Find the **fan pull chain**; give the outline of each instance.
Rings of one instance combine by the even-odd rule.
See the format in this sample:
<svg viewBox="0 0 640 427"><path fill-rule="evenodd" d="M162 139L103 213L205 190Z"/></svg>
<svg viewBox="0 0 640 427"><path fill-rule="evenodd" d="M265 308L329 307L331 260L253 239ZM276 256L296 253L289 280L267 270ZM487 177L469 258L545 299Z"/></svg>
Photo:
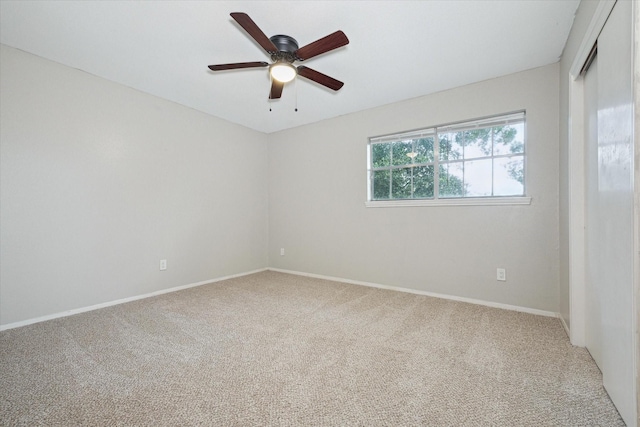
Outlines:
<svg viewBox="0 0 640 427"><path fill-rule="evenodd" d="M270 93L267 99L267 100L269 107L269 112L272 112L272 106L271 108L272 102L271 95ZM270 72L269 74L270 82L270 87L272 87L273 83L273 77Z"/></svg>
<svg viewBox="0 0 640 427"><path fill-rule="evenodd" d="M297 79L298 81L297 77L294 81L295 100L295 112L298 112L298 98L297 83Z"/></svg>

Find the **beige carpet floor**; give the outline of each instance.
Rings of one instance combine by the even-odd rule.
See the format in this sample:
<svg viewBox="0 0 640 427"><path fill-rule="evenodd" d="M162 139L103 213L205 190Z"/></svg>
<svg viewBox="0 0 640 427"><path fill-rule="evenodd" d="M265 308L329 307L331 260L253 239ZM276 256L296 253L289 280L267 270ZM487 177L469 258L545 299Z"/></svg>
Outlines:
<svg viewBox="0 0 640 427"><path fill-rule="evenodd" d="M271 272L261 273L10 330L0 333L0 424L4 426L274 426L620 426L624 424L603 388L601 374L586 350L572 346L557 319L416 295Z"/></svg>

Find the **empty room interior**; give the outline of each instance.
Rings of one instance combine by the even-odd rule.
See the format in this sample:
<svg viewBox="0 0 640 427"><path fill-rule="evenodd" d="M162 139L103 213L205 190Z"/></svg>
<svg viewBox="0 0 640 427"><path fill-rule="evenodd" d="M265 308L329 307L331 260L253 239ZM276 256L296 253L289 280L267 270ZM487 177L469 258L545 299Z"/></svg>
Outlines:
<svg viewBox="0 0 640 427"><path fill-rule="evenodd" d="M640 292L640 54L640 6L632 0L305 1L0 1L0 425L361 425L638 426L640 346L638 336Z"/></svg>

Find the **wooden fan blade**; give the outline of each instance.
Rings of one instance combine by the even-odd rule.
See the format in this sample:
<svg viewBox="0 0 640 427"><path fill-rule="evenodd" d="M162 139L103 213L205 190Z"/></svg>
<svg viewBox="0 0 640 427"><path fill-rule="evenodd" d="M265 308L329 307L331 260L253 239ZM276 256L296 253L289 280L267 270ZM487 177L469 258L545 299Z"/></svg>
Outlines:
<svg viewBox="0 0 640 427"><path fill-rule="evenodd" d="M213 71L219 71L235 69L265 67L269 65L267 62L245 62L243 63L234 63L226 64L210 65L207 67Z"/></svg>
<svg viewBox="0 0 640 427"><path fill-rule="evenodd" d="M230 14L231 16L263 49L269 53L274 53L278 51L278 49L247 14L239 12L235 12Z"/></svg>
<svg viewBox="0 0 640 427"><path fill-rule="evenodd" d="M305 66L299 66L297 69L298 75L314 81L335 91L339 90L344 84L344 83L324 74L314 70Z"/></svg>
<svg viewBox="0 0 640 427"><path fill-rule="evenodd" d="M316 56L343 46L347 45L349 41L345 34L340 30L302 47L295 52L296 57L300 60L306 60Z"/></svg>
<svg viewBox="0 0 640 427"><path fill-rule="evenodd" d="M272 84L270 92L269 99L277 99L281 98L282 93L284 85L285 84L274 79L272 79Z"/></svg>

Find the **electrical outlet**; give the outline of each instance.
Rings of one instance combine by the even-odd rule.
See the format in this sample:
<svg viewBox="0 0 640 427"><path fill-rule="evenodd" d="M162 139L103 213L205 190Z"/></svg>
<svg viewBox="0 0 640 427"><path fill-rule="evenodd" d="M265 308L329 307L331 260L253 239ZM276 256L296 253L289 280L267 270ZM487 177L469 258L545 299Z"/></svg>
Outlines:
<svg viewBox="0 0 640 427"><path fill-rule="evenodd" d="M502 268L497 268L497 280L500 281L506 281L506 269Z"/></svg>
<svg viewBox="0 0 640 427"><path fill-rule="evenodd" d="M165 259L161 260L160 261L160 270L163 271L167 269L167 260Z"/></svg>
<svg viewBox="0 0 640 427"><path fill-rule="evenodd" d="M280 255L283 256L285 255L285 250L284 248L280 248Z"/></svg>

